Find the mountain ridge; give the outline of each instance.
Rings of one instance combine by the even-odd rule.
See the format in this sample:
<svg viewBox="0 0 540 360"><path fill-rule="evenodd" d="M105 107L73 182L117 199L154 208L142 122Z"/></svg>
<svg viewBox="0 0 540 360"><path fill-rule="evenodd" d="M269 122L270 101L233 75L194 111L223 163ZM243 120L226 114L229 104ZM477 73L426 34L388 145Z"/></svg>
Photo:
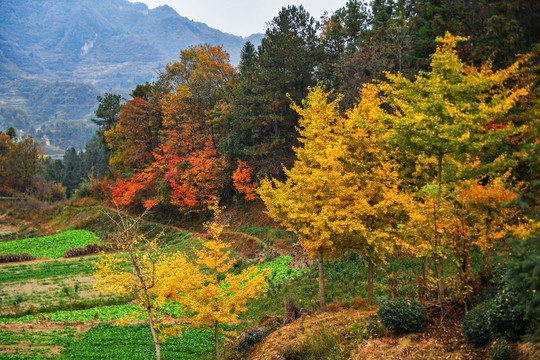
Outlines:
<svg viewBox="0 0 540 360"><path fill-rule="evenodd" d="M164 5L151 9L145 4L119 0L4 0L0 4L0 107L16 107L16 111L0 111L0 131L12 126L21 133L34 136L39 140L46 136L59 153L69 146L82 147L94 130L90 120L97 105L96 96L109 91L127 96L136 85L151 80L158 69L177 58L181 50L200 43L223 46L231 55L231 64L238 64L241 49L247 40L258 43L263 35L255 34L247 38L222 32L203 23L194 21L180 15L171 7ZM60 120L65 124L77 123L77 126L69 126L60 137L50 129L56 128ZM75 93L70 100L62 97L66 88ZM57 142L57 138L65 139L70 131L75 139ZM46 98L36 102L34 94L42 94ZM16 114L20 118L13 118L5 114ZM21 121L20 117L26 117L28 121ZM81 136L81 126L86 129ZM44 106L48 102L52 106Z"/></svg>

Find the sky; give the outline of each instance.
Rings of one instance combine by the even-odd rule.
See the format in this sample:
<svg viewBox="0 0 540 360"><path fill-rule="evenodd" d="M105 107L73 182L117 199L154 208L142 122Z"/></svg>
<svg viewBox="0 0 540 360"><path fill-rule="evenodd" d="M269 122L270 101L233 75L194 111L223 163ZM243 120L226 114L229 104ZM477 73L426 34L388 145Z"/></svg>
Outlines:
<svg viewBox="0 0 540 360"><path fill-rule="evenodd" d="M266 27L265 24L278 14L282 7L289 5L303 5L306 10L318 21L324 12L332 13L346 4L347 0L302 0L298 1L290 0L172 0L129 0L132 2L143 2L151 9L164 4L168 5L174 9L181 15L198 22L202 22L213 28L232 34L246 37L254 33L263 33Z"/></svg>

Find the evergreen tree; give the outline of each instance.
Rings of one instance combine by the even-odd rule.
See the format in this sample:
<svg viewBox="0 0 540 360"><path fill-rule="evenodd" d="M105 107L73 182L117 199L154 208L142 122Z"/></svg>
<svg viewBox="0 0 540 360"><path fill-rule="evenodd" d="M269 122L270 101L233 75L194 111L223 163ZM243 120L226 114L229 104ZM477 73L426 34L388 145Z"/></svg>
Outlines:
<svg viewBox="0 0 540 360"><path fill-rule="evenodd" d="M95 179L100 179L104 177L109 167L109 155L108 150L106 146L102 141L100 136L97 132L85 146L85 150L83 154L82 153L84 171L83 172L84 178L91 174Z"/></svg>
<svg viewBox="0 0 540 360"><path fill-rule="evenodd" d="M122 99L121 95L113 94L109 93L105 93L104 97L100 96L96 96L99 103L98 108L95 112L96 118L90 120L99 126L101 133L111 128L115 125L118 120L118 117L122 108Z"/></svg>
<svg viewBox="0 0 540 360"><path fill-rule="evenodd" d="M64 170L64 179L63 177L62 185L66 187L66 193L69 198L73 193L80 185L84 177L84 173L83 162L80 154L72 147L67 149L63 156Z"/></svg>

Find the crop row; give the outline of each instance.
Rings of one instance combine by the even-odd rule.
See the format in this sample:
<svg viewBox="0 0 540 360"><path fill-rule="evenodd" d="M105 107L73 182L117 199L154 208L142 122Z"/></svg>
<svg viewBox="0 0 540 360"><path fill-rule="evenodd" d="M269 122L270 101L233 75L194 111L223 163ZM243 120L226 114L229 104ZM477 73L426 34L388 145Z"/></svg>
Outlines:
<svg viewBox="0 0 540 360"><path fill-rule="evenodd" d="M100 320L104 321L117 320L130 315L139 310L138 306L131 304L125 305L117 305L97 307L83 310L65 311L58 311L53 313L29 315L18 318L0 318L0 323L11 322L17 322L48 321L85 321ZM145 319L146 315L143 314L136 319Z"/></svg>
<svg viewBox="0 0 540 360"><path fill-rule="evenodd" d="M39 263L22 264L4 265L0 267L0 283L19 282L32 279L40 279L78 275L91 275L93 270L92 262L96 258L84 258L84 259L55 261L51 261Z"/></svg>
<svg viewBox="0 0 540 360"><path fill-rule="evenodd" d="M45 257L55 259L62 257L67 250L74 248L84 247L89 244L99 242L99 238L91 232L86 230L71 230L60 233L54 235L34 238L29 238L4 242L0 243L0 254L16 254L27 253L40 258Z"/></svg>
<svg viewBox="0 0 540 360"><path fill-rule="evenodd" d="M148 324L125 326L116 326L104 324L92 328L86 332L84 338L72 344L64 350L61 359L84 359L93 360L100 359L131 360L143 360L155 358L155 350ZM205 355L212 352L213 346L212 333L206 330L194 329L185 329L181 338L173 337L168 337L161 345L163 359L199 359Z"/></svg>
<svg viewBox="0 0 540 360"><path fill-rule="evenodd" d="M76 330L70 327L66 327L62 330L54 330L50 332L21 330L17 332L10 330L0 330L0 359L45 359L58 358L54 354L50 352L50 349L59 347L66 348L73 342L76 337Z"/></svg>

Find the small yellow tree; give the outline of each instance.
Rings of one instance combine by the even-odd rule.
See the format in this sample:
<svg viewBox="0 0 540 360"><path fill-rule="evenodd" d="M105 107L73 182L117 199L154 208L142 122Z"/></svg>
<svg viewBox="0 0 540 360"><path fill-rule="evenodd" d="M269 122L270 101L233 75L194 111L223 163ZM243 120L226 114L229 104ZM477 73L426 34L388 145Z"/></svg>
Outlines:
<svg viewBox="0 0 540 360"><path fill-rule="evenodd" d="M182 270L183 264L178 264L179 258L173 257L168 261L162 262L160 269L160 283L156 289L159 303L168 300L179 301L188 314L193 327L205 327L211 329L214 333L216 358L220 360L219 341L219 332L227 337L235 333L225 330L222 325L238 322L238 315L247 310L246 304L249 299L256 299L259 292L265 292L267 284L265 279L269 272L268 268L258 274L258 267L254 264L237 275L228 272L235 263L229 250L229 245L221 240L221 235L225 226L217 224L221 209L215 204L209 208L214 212L215 220L207 225L211 239L203 243L203 249L197 252L195 269L191 268L192 274L189 278L190 283L185 286L186 276L186 271Z"/></svg>
<svg viewBox="0 0 540 360"><path fill-rule="evenodd" d="M158 335L156 331L157 325L156 306L152 300L151 291L155 287L156 277L156 267L160 258L157 239L149 240L139 233L138 219L134 220L117 211L118 220L113 219L120 230L111 240L110 245L120 251L112 254L103 254L94 265L94 276L96 280L95 289L100 292L124 295L134 295L136 304L141 308L141 312L136 312L118 321L116 325L122 325L146 311L155 347L157 360L161 360L161 350Z"/></svg>
<svg viewBox="0 0 540 360"><path fill-rule="evenodd" d="M203 250L197 251L196 263L189 261L182 253L164 254L160 253L157 240L148 240L138 232L137 221L132 221L118 212L120 220L117 224L122 230L114 240L114 244L120 251L114 254L102 255L95 264L96 290L123 295L134 295L136 304L140 306L142 310L118 321L117 325L122 325L146 311L156 351L157 360L161 359L160 341L169 335L182 336L182 329L189 324L171 326L171 318L158 317L157 308L169 302L179 302L193 327L208 327L214 331L217 360L220 358L218 337L220 332L226 336L235 334L224 329L223 325L237 322L239 314L247 310L246 304L249 299L255 299L258 293L266 291L266 277L270 270L265 268L261 273L255 265L244 270L238 275L228 273L236 261L231 257L228 245L220 239L224 226L218 224L217 219L221 211L216 204L211 207L215 215L215 221L207 225L211 239L203 244ZM221 274L226 275L221 279Z"/></svg>

